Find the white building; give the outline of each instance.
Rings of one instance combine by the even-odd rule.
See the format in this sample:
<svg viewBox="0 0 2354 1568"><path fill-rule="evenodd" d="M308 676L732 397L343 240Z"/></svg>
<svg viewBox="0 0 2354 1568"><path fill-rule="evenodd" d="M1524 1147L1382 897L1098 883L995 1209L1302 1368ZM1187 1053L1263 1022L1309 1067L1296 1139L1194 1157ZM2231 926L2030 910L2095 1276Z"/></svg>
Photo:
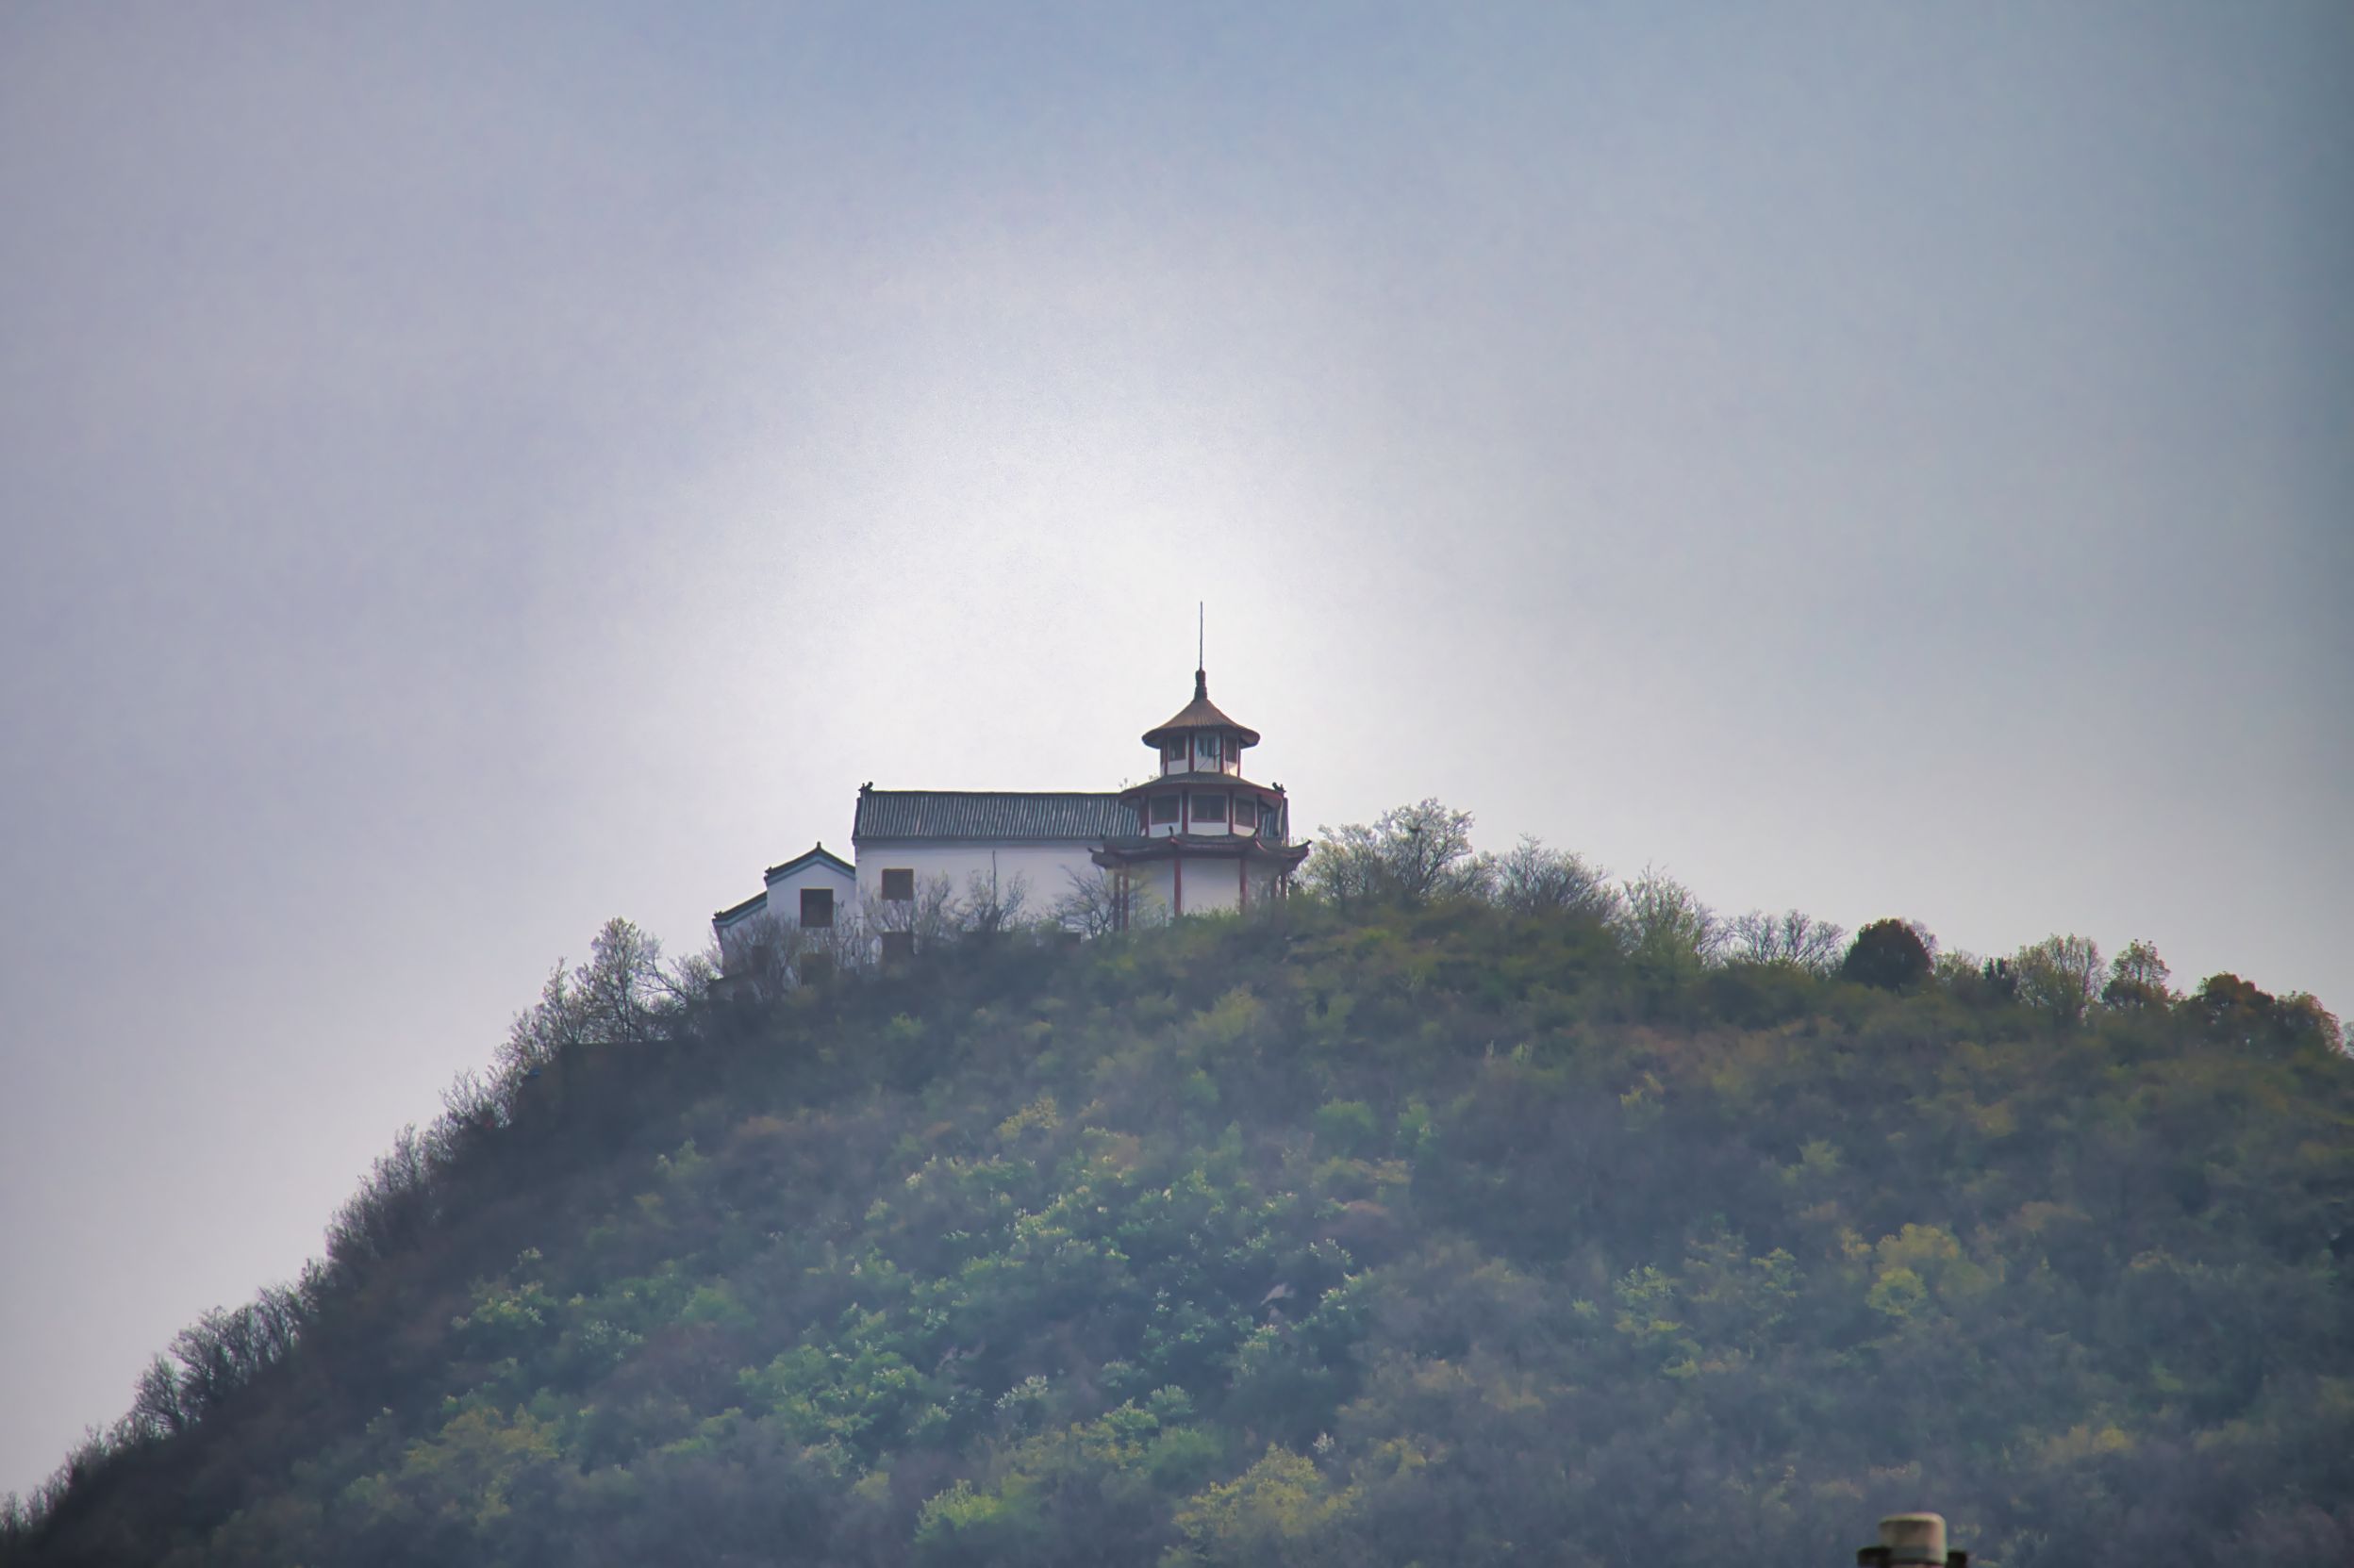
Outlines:
<svg viewBox="0 0 2354 1568"><path fill-rule="evenodd" d="M865 922L889 949L910 947L926 915L1020 900L1024 919L1052 918L1058 903L1083 893L1119 927L1185 915L1236 911L1283 894L1309 847L1290 842L1287 801L1281 785L1252 783L1243 774L1241 753L1261 738L1210 702L1204 671L1197 669L1192 702L1141 737L1157 756L1157 771L1146 783L1117 792L1019 792L859 789L849 863L819 846L766 872L764 891L713 916L722 954L732 959L775 926L833 930Z"/></svg>

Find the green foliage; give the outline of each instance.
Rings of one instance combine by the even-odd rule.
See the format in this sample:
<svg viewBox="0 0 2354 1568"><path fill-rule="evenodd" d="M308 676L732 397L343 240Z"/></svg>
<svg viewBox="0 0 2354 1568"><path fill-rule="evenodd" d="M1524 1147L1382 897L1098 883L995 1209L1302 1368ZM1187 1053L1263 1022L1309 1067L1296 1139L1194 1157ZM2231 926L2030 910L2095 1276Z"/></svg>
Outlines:
<svg viewBox="0 0 2354 1568"><path fill-rule="evenodd" d="M2070 1028L2081 1022L2098 1000L2103 988L2103 965L2098 946L2088 938L2072 934L2053 936L2021 949L2010 961L2018 998L2027 1004L2048 1012Z"/></svg>
<svg viewBox="0 0 2354 1568"><path fill-rule="evenodd" d="M2354 1547L2354 1081L2327 1012L2220 975L2178 999L2153 951L1931 964L1911 927L1867 926L1837 979L1812 924L1753 922L1738 960L1720 962L1704 904L1656 874L1600 900L1588 873L1529 855L1517 900L1315 902L1062 949L1019 936L767 1000L657 999L631 933L610 931L458 1120L404 1139L341 1217L330 1263L247 1309L209 1315L141 1378L133 1417L0 1531L0 1561L356 1564L812 1560L890 1564L1702 1562L1731 1541L1758 1560L1828 1561L1884 1511L1933 1502L1987 1564L2346 1560Z"/></svg>
<svg viewBox="0 0 2354 1568"><path fill-rule="evenodd" d="M1852 982L1898 992L1915 987L1928 979L1932 969L1932 958L1927 944L1912 922L1895 918L1886 918L1869 923L1859 930L1842 963L1841 974Z"/></svg>
<svg viewBox="0 0 2354 1568"><path fill-rule="evenodd" d="M1319 843L1302 876L1308 890L1348 910L1385 905L1415 907L1434 902L1485 895L1496 885L1496 863L1473 850L1470 840L1472 815L1429 799L1387 811L1371 825L1352 824L1319 829ZM1573 897L1570 867L1534 867L1535 878L1515 881L1513 901L1531 904L1559 883L1564 899Z"/></svg>

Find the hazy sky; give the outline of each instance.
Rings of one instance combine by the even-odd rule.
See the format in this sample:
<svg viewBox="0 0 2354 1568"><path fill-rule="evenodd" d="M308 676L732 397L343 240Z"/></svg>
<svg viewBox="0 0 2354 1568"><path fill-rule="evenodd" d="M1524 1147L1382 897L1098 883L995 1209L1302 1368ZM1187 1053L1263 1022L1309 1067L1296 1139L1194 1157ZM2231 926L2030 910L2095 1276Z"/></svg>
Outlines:
<svg viewBox="0 0 2354 1568"><path fill-rule="evenodd" d="M371 1160L614 913L690 951L769 864L848 834L855 787L1115 788L1151 765L1136 736L1189 695L1196 600L1207 600L1212 686L1311 826L1433 794L1474 811L1490 846L1533 832L1626 873L1656 862L1728 911L1795 904L1848 925L1899 913L1981 953L2063 933L2154 940L2183 983L2220 968L2354 1010L2354 9L2343 4L1857 4L1842 6L1208 7L8 6L0 32L0 1491L38 1481L188 1320L295 1271Z"/></svg>

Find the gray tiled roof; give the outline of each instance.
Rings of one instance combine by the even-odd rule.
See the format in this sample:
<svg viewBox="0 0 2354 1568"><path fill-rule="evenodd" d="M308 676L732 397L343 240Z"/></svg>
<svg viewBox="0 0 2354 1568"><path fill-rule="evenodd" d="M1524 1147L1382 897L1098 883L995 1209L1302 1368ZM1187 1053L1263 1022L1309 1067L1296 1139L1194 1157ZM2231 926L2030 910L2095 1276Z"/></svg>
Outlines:
<svg viewBox="0 0 2354 1568"><path fill-rule="evenodd" d="M1114 793L1028 793L976 791L892 791L862 789L854 828L854 840L896 839L1089 840L1136 832L1136 815Z"/></svg>

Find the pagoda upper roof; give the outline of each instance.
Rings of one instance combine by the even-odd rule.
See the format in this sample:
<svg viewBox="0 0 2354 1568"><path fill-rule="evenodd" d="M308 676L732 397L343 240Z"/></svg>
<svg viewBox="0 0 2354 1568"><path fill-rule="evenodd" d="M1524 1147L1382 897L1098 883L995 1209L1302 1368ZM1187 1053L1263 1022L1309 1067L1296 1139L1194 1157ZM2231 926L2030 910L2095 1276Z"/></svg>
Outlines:
<svg viewBox="0 0 2354 1568"><path fill-rule="evenodd" d="M1216 730L1233 734L1239 746L1248 747L1259 744L1260 734L1228 717L1211 701L1207 694L1205 670L1197 668L1193 700L1169 719L1144 734L1142 739L1144 744L1159 749L1169 736L1203 730Z"/></svg>

